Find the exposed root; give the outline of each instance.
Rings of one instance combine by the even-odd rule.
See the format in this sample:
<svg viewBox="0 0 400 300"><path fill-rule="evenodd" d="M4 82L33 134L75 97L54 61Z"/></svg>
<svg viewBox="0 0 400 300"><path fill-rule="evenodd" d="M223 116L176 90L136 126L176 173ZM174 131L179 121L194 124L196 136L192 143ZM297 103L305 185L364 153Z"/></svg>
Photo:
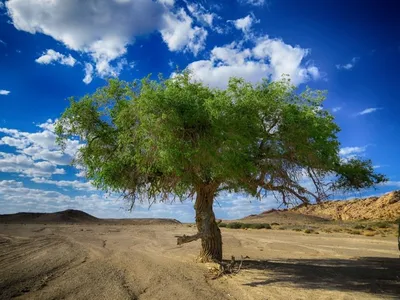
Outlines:
<svg viewBox="0 0 400 300"><path fill-rule="evenodd" d="M230 262L228 263L221 262L217 262L215 266L209 268L210 273L213 275L211 278L213 280L217 279L225 275L235 275L239 273L241 269L243 262L244 259L249 258L248 256L243 257L242 255L241 258L240 262L236 260L234 256L232 256Z"/></svg>

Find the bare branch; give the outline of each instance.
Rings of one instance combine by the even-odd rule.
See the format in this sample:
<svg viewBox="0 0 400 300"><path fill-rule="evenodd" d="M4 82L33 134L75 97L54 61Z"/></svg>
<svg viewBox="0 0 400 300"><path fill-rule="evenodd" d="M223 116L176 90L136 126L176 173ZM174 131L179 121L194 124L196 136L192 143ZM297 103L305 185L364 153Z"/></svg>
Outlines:
<svg viewBox="0 0 400 300"><path fill-rule="evenodd" d="M185 235L181 236L175 236L177 239L177 245L181 245L185 243L187 243L198 240L198 239L202 238L203 234L201 233L197 233L197 234L190 236Z"/></svg>

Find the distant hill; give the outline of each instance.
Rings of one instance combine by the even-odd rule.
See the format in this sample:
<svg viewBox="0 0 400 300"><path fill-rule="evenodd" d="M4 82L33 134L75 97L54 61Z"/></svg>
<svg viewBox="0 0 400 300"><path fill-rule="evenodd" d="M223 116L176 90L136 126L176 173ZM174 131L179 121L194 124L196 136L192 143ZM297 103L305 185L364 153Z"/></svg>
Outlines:
<svg viewBox="0 0 400 300"><path fill-rule="evenodd" d="M68 210L52 213L34 213L22 212L14 214L6 214L0 215L0 223L17 224L58 224L85 224L89 223L125 225L157 225L180 224L182 223L175 219L140 218L124 219L104 219L98 218L79 210L68 209Z"/></svg>
<svg viewBox="0 0 400 300"><path fill-rule="evenodd" d="M329 219L317 216L307 215L296 212L293 212L286 209L282 210L271 209L271 210L266 211L256 215L251 215L240 219L241 222L252 223L268 223L291 224L306 224L321 223L328 222Z"/></svg>
<svg viewBox="0 0 400 300"><path fill-rule="evenodd" d="M0 215L0 223L27 223L32 224L39 223L93 223L99 221L99 219L93 216L82 211L70 209L68 210L52 213L34 213L24 212L13 214L8 214Z"/></svg>
<svg viewBox="0 0 400 300"><path fill-rule="evenodd" d="M122 225L173 225L182 224L181 222L175 219L161 218L133 218L129 219L100 219L108 223Z"/></svg>
<svg viewBox="0 0 400 300"><path fill-rule="evenodd" d="M305 215L322 217L334 220L382 220L393 221L400 218L400 190L387 193L379 197L358 198L350 200L328 201L318 204L308 205L304 205L291 209L290 212L299 213Z"/></svg>
<svg viewBox="0 0 400 300"><path fill-rule="evenodd" d="M305 205L304 204L292 209L277 210L273 209L256 215L251 215L246 217L241 220L251 223L262 222L271 223L275 222L288 224L293 223L299 224L304 223L319 223L331 220L353 221L360 220L378 220L393 221L400 218L400 191L394 191L379 197L358 198L350 200L345 200L327 201L319 204Z"/></svg>

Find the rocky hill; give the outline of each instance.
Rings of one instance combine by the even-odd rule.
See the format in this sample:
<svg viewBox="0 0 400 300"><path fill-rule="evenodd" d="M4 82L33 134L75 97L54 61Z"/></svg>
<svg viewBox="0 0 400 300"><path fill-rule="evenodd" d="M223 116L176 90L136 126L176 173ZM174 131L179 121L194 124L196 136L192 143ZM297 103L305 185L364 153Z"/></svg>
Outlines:
<svg viewBox="0 0 400 300"><path fill-rule="evenodd" d="M315 216L336 220L382 220L393 221L400 218L400 191L396 191L390 192L379 197L357 198L351 200L331 201L324 202L320 204L306 205L308 206L303 205L289 210L292 212L299 213L304 215Z"/></svg>

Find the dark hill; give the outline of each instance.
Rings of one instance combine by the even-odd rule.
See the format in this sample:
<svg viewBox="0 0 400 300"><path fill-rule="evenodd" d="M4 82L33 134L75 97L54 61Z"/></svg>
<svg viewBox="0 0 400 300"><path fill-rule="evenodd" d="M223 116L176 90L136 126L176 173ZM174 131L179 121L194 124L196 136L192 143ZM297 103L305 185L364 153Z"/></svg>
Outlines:
<svg viewBox="0 0 400 300"><path fill-rule="evenodd" d="M0 223L26 223L30 224L35 223L91 223L99 221L99 219L91 215L79 210L68 209L68 210L52 213L32 213L24 212L13 214L8 214L0 215Z"/></svg>
<svg viewBox="0 0 400 300"><path fill-rule="evenodd" d="M97 218L89 214L79 210L68 209L68 210L52 213L34 213L22 212L14 214L6 214L0 215L0 223L15 224L89 224L94 223L99 224L122 225L177 225L182 223L175 219L151 218L142 218L120 219L105 219Z"/></svg>

